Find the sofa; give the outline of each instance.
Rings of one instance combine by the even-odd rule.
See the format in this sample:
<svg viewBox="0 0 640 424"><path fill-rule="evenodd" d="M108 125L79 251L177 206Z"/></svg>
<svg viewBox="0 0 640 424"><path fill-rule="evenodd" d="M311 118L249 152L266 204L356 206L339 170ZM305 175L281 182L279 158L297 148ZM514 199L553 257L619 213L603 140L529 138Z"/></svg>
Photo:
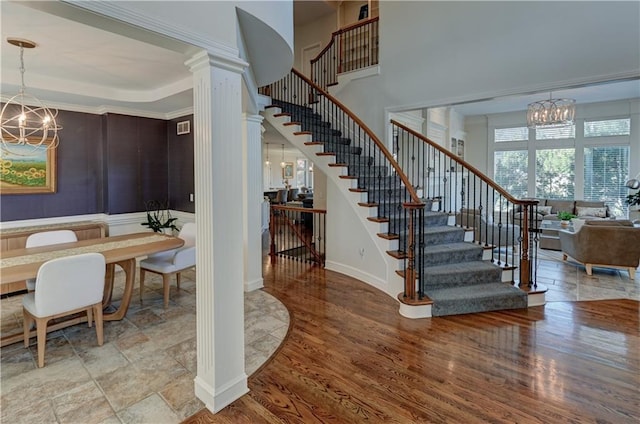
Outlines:
<svg viewBox="0 0 640 424"><path fill-rule="evenodd" d="M474 228L474 240L489 245L500 247L513 246L519 244L520 230L520 226L509 222L503 222L501 226L500 223L494 221L492 213L487 214L486 212L481 213L478 209L469 209L463 208L456 215L456 225L470 228Z"/></svg>
<svg viewBox="0 0 640 424"><path fill-rule="evenodd" d="M570 257L585 265L587 274L592 275L592 266L626 269L629 273L630 279L634 279L636 269L640 264L640 227L635 227L630 220L586 220L579 226L574 228L575 232L559 230L560 245L564 260Z"/></svg>
<svg viewBox="0 0 640 424"><path fill-rule="evenodd" d="M534 218L532 224L533 228L538 229L542 220L558 220L557 213L561 211L569 212L580 218L611 218L612 215L607 205L602 201L567 200L549 199L531 199L540 201L536 207L534 207ZM513 224L522 225L523 212L520 205L516 205L511 211L511 220Z"/></svg>

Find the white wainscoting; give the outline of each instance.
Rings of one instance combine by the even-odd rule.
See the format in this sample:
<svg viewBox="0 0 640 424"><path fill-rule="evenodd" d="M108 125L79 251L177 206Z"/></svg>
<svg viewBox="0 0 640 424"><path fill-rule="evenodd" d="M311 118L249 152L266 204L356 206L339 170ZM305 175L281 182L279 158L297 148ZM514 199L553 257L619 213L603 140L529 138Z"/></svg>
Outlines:
<svg viewBox="0 0 640 424"><path fill-rule="evenodd" d="M113 215L103 214L95 214L68 216L49 218L0 222L0 231L8 229L36 226L49 225L90 221L98 221L106 223L108 227L108 235L111 236L143 232L150 232L151 230L141 224L146 221L146 212L135 212L137 213L117 214ZM186 212L171 210L171 215L177 219L177 227L181 227L185 222L195 222L195 214Z"/></svg>

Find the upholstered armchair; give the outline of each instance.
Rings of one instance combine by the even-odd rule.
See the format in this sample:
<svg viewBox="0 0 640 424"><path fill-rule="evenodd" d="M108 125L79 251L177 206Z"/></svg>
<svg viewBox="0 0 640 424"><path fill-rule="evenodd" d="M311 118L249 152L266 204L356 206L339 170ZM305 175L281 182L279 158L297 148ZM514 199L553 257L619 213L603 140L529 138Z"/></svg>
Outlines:
<svg viewBox="0 0 640 424"><path fill-rule="evenodd" d="M568 256L585 265L587 274L592 276L592 266L623 269L629 272L630 279L634 280L636 269L640 263L640 227L634 227L631 221L625 220L592 220L586 222L575 232L560 230L559 235L561 249L563 253L563 260L567 260Z"/></svg>

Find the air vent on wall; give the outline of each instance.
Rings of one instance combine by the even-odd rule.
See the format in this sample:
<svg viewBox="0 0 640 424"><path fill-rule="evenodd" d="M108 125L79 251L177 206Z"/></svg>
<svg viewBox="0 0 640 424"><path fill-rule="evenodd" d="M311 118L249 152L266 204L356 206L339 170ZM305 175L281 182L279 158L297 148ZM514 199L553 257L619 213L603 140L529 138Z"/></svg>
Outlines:
<svg viewBox="0 0 640 424"><path fill-rule="evenodd" d="M177 135L182 135L191 133L190 132L190 122L191 121L187 120L186 121L182 121L177 123Z"/></svg>

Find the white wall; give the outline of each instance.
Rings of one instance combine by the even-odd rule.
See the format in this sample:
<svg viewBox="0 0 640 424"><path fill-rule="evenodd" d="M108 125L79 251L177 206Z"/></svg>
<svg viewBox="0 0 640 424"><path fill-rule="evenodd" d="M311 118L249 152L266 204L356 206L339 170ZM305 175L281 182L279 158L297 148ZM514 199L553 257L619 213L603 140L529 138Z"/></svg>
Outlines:
<svg viewBox="0 0 640 424"><path fill-rule="evenodd" d="M380 75L352 82L340 92L338 98L378 134L383 134L385 108L391 111L408 110L519 93L543 90L581 83L610 80L614 77L627 77L640 74L640 3L634 2L526 2L416 2L382 1L380 5Z"/></svg>
<svg viewBox="0 0 640 424"><path fill-rule="evenodd" d="M486 116L474 116L465 120L465 129L466 133L465 146L465 160L479 170L488 175L488 127L488 121Z"/></svg>
<svg viewBox="0 0 640 424"><path fill-rule="evenodd" d="M332 34L338 29L337 24L337 18L336 13L331 13L314 20L308 24L300 26L296 26L294 32L294 43L295 47L294 54L294 67L301 72L304 68L301 62L303 49L319 42L321 51L330 42Z"/></svg>

